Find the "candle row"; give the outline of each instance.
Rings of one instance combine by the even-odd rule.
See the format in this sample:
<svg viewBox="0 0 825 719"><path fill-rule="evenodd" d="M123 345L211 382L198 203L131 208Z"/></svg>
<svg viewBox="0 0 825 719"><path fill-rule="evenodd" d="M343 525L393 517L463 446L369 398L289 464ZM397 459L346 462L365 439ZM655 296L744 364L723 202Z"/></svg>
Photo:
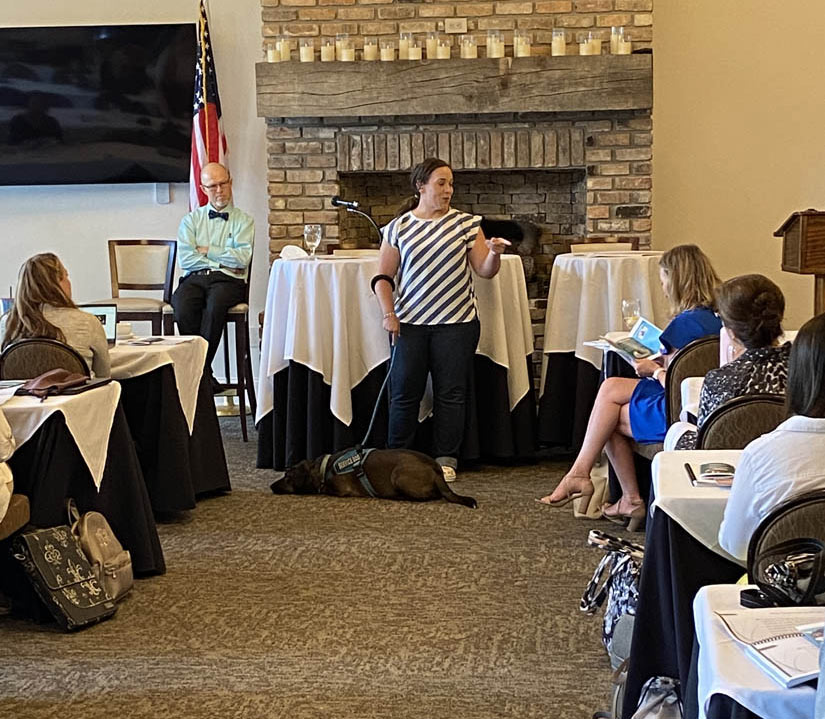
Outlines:
<svg viewBox="0 0 825 719"><path fill-rule="evenodd" d="M395 38L364 37L362 59L366 61L392 61L396 59L396 46L398 60L422 60L424 48L428 59L450 59L452 55L452 37L435 32L428 33L422 46L422 41L411 33L400 33L397 43ZM334 37L321 38L320 57L321 62L337 61L350 62L356 60L356 49L353 39L344 33ZM266 58L268 62L283 62L292 60L292 48L288 37L280 36L266 44ZM487 58L501 58L505 56L504 34L496 29L487 32L486 53ZM631 54L632 43L620 26L611 29L610 48L611 54ZM516 30L513 37L513 57L530 57L532 53L532 39L529 32ZM593 31L578 38L580 55L601 55L602 40ZM460 57L464 59L478 58L478 45L475 35L460 35L459 44ZM564 30L558 29L552 31L551 54L556 56L567 55L567 38ZM302 38L298 40L300 62L312 62L316 59L314 38Z"/></svg>

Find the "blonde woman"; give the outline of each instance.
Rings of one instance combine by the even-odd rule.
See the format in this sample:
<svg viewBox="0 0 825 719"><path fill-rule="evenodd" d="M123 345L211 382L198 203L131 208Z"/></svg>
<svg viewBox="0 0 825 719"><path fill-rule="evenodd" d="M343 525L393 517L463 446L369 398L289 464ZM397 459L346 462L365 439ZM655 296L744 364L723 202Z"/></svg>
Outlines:
<svg viewBox="0 0 825 719"><path fill-rule="evenodd" d="M578 497L590 497L594 490L589 474L602 450L606 450L622 489L622 496L616 503L603 507L603 516L619 523L627 523L631 530L638 528L645 518L645 504L639 492L630 440L649 443L662 441L666 431L664 386L668 363L674 352L700 337L720 333L721 322L714 312L714 290L720 281L706 255L696 245L682 245L665 252L659 262L660 278L664 292L670 302L673 318L661 335L661 361L641 360L634 365L638 379L616 377L605 380L599 390L589 421L582 447L573 465L553 492L539 501L558 508Z"/></svg>
<svg viewBox="0 0 825 719"><path fill-rule="evenodd" d="M55 339L71 346L83 357L95 377L109 377L111 373L109 352L104 330L99 320L92 315L79 309L72 300L72 289L67 270L54 253L41 253L26 260L19 273L13 308L0 320L0 335L3 349L17 340L29 338L46 338Z"/></svg>

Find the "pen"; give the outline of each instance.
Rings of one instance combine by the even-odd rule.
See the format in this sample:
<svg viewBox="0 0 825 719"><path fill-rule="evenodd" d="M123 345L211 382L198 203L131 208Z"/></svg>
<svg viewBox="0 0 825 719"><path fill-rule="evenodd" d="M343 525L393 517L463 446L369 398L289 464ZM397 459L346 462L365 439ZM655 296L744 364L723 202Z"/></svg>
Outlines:
<svg viewBox="0 0 825 719"><path fill-rule="evenodd" d="M697 484L697 479L695 474L690 464L685 462L684 467L687 474L693 485Z"/></svg>

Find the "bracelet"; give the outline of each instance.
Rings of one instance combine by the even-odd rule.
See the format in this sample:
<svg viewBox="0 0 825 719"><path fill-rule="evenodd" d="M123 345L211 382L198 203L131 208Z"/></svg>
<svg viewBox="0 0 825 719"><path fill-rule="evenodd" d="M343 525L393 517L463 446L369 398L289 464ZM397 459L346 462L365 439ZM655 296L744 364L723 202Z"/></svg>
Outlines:
<svg viewBox="0 0 825 719"><path fill-rule="evenodd" d="M661 373L666 373L666 369L661 367L659 368L658 368L653 372L652 376L654 380L659 381L658 375L661 371Z"/></svg>
<svg viewBox="0 0 825 719"><path fill-rule="evenodd" d="M383 315L383 319L385 319L389 317L396 316L396 313L393 311L391 311L384 314Z"/></svg>
<svg viewBox="0 0 825 719"><path fill-rule="evenodd" d="M384 281L388 282L391 286L392 291L395 291L396 286L393 278L385 274L376 274L371 280L370 286L373 293L375 293L375 287L376 283L380 281Z"/></svg>

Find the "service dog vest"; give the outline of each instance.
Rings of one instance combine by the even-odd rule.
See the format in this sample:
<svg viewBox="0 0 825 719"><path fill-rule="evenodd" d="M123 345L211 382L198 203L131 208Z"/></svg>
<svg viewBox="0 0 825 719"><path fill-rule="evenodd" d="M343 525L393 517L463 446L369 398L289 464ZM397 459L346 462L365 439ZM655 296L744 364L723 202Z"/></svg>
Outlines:
<svg viewBox="0 0 825 719"><path fill-rule="evenodd" d="M378 496L368 479L364 470L363 465L373 448L363 449L356 447L342 452L330 463L332 455L327 454L322 458L321 467L322 483L319 492L323 490L323 487L331 476L353 473L371 498Z"/></svg>

